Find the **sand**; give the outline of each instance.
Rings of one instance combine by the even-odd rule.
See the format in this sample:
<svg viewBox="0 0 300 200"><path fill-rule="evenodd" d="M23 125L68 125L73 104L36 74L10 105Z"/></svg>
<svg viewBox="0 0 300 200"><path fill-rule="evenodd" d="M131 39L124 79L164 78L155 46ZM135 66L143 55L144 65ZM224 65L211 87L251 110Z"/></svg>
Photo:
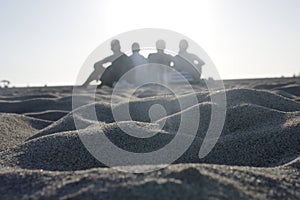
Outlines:
<svg viewBox="0 0 300 200"><path fill-rule="evenodd" d="M212 151L205 158L199 159L198 154L210 121L211 102L207 90L200 86L195 87L198 103L181 110L175 97L170 93L151 86L139 90L130 98L128 89L119 93L116 110L121 109L125 106L124 99L131 98L130 108L132 120L120 122L125 126L136 132L146 129L149 134L156 132L161 122L165 120L165 126L153 137L145 139L137 139L129 136L120 129L114 119L110 105L111 89L105 88L98 92L93 103L93 96L85 91L80 97L85 105L72 112L72 87L22 88L0 89L0 183L1 199L38 199L42 198L59 199L113 199L117 198L128 199L136 198L151 199L200 199L254 199L279 198L300 199L300 104L299 99L300 79L284 79L230 80L225 81L227 100L227 110L225 124L221 135ZM154 151L161 148L172 140L178 127L180 116L199 108L201 118L195 139L185 153L172 164L160 170L148 173L138 174L121 172L116 169L108 167L93 157L82 144L74 123L74 116L81 125L80 136L103 134L119 147L137 153ZM162 104L168 116L151 122L147 111L153 104ZM188 97L184 86L178 87L182 99ZM134 169L147 169L148 165L132 166L125 166ZM95 107L98 122L93 117L89 111ZM221 95L216 90L213 95ZM99 126L103 132L99 133Z"/></svg>

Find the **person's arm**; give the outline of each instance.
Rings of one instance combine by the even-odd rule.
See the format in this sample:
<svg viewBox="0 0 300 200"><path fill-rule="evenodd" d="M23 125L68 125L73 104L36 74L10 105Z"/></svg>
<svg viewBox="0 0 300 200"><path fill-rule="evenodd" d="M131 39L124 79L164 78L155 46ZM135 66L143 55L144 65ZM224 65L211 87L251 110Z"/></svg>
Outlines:
<svg viewBox="0 0 300 200"><path fill-rule="evenodd" d="M191 54L193 62L193 64L194 64L200 67L206 64L205 63L205 62L198 57L197 55Z"/></svg>
<svg viewBox="0 0 300 200"><path fill-rule="evenodd" d="M94 65L94 69L97 70L105 67L102 66L107 63L111 62L116 58L114 57L116 56L112 55L110 56L109 56L100 61L96 62Z"/></svg>

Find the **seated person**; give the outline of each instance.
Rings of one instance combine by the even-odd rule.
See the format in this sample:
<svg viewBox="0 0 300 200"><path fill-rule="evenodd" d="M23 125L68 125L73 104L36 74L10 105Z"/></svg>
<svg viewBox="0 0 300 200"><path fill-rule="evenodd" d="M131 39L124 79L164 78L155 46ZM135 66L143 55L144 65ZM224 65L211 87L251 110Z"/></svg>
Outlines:
<svg viewBox="0 0 300 200"><path fill-rule="evenodd" d="M170 55L165 53L164 51L166 47L165 41L163 40L157 40L156 45L157 53L153 53L149 54L148 59L148 63L154 63L157 65L150 65L151 71L150 73L154 78L155 81L163 82L166 81L165 74L166 73L164 69L160 67L157 64L163 65L169 67L172 65L173 61L173 57Z"/></svg>
<svg viewBox="0 0 300 200"><path fill-rule="evenodd" d="M133 81L134 80L136 84L140 84L144 82L146 77L148 76L147 73L147 69L146 71L147 66L142 66L140 65L144 65L148 63L147 59L142 55L139 53L140 49L140 47L138 43L133 43L132 46L132 55L130 56L129 57L132 62L134 67L135 67L134 73L135 77L133 77ZM142 67L137 67L140 66Z"/></svg>
<svg viewBox="0 0 300 200"><path fill-rule="evenodd" d="M120 42L117 40L113 40L111 43L111 50L113 51L113 55L109 56L102 60L96 63L95 63L94 67L95 69L88 78L82 86L86 87L91 81L100 79L101 83L98 87L99 88L100 88L104 85L111 87L113 87L113 84L119 80L123 75L133 67L132 63L129 59L127 55L122 52L121 53L121 49ZM107 63L112 63L110 66L105 69L103 65Z"/></svg>
<svg viewBox="0 0 300 200"><path fill-rule="evenodd" d="M188 44L189 43L185 40L181 40L179 46L179 50L178 55L175 56L175 65L174 67L177 71L182 72L186 72L190 75L191 75L193 80L189 82L195 83L199 83L201 79L202 67L205 63L197 56L193 54L187 52Z"/></svg>

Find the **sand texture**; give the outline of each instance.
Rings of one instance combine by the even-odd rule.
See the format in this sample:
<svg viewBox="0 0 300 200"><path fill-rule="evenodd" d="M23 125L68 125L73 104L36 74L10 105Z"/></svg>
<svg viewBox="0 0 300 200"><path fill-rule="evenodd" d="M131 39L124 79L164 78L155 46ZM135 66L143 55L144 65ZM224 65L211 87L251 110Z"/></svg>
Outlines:
<svg viewBox="0 0 300 200"><path fill-rule="evenodd" d="M206 157L199 159L198 154L211 120L211 98L206 88L200 85L194 87L198 103L181 110L176 97L167 91L151 86L141 88L131 96L129 90L122 90L117 97L116 110L121 109L125 106L124 100L130 98L130 113L133 121L124 121L120 123L137 133L142 129L149 133L158 132L155 136L145 139L138 139L128 135L118 127L113 115L110 102L112 89L104 87L93 97L92 90L88 90L79 95L84 105L76 110L72 110L72 87L24 88L0 89L0 199L169 199L300 199L300 79L294 78L276 79L230 80L225 81L227 105L226 118L221 135L212 151ZM80 139L73 119L80 123L81 137L103 134L119 147L128 151L139 153L150 152L162 148L172 140L180 122L179 117L196 109L200 111L200 120L196 136L189 148L173 163L162 169L153 172L138 174L121 172L94 158L85 147ZM165 108L166 116L151 123L148 111L153 104L160 104ZM177 86L182 98L188 97L184 86ZM91 109L95 109L97 120L89 113ZM157 131L159 125L162 121L166 122L162 129ZM147 168L147 165L133 166L127 168ZM214 91L213 95L220 95L218 91ZM103 132L99 133L99 126Z"/></svg>

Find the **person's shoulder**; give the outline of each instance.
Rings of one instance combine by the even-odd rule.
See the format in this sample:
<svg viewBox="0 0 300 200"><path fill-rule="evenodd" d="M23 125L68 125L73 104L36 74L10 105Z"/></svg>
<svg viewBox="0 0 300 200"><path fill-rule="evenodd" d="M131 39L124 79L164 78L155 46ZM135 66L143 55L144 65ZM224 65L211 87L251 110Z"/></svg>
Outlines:
<svg viewBox="0 0 300 200"><path fill-rule="evenodd" d="M157 55L156 53L150 53L148 56L148 60L151 61L151 60L156 59Z"/></svg>
<svg viewBox="0 0 300 200"><path fill-rule="evenodd" d="M118 60L129 60L130 59L129 56L124 53L122 53L115 59Z"/></svg>
<svg viewBox="0 0 300 200"><path fill-rule="evenodd" d="M198 55L192 53L188 53L188 56L192 57L192 58L201 60L203 60L198 57L200 56L196 56Z"/></svg>
<svg viewBox="0 0 300 200"><path fill-rule="evenodd" d="M176 57L170 54L165 54L170 58L173 58Z"/></svg>
<svg viewBox="0 0 300 200"><path fill-rule="evenodd" d="M143 55L138 53L134 55L136 56L135 57L139 58L140 59L145 59L147 58Z"/></svg>
<svg viewBox="0 0 300 200"><path fill-rule="evenodd" d="M132 58L133 58L138 56L139 54L133 52L130 56L127 57Z"/></svg>
<svg viewBox="0 0 300 200"><path fill-rule="evenodd" d="M120 57L122 61L122 62L126 62L127 64L132 65L132 61L128 55L124 53L122 53L122 55Z"/></svg>
<svg viewBox="0 0 300 200"><path fill-rule="evenodd" d="M155 56L157 54L155 53L151 53L147 56L150 57Z"/></svg>
<svg viewBox="0 0 300 200"><path fill-rule="evenodd" d="M101 65L102 64L102 60L95 62L94 65L95 66Z"/></svg>
<svg viewBox="0 0 300 200"><path fill-rule="evenodd" d="M140 54L141 58L142 59L146 62L148 62L148 60L145 56L141 55Z"/></svg>
<svg viewBox="0 0 300 200"><path fill-rule="evenodd" d="M123 53L121 53L120 57L129 57L127 54Z"/></svg>
<svg viewBox="0 0 300 200"><path fill-rule="evenodd" d="M195 54L191 54L191 55L196 61L197 59L199 63L197 64L200 65L205 65L205 61L204 63L203 59L200 58L200 57Z"/></svg>
<svg viewBox="0 0 300 200"><path fill-rule="evenodd" d="M174 56L173 55L173 59L178 60L180 60L184 58L180 55L178 54Z"/></svg>

